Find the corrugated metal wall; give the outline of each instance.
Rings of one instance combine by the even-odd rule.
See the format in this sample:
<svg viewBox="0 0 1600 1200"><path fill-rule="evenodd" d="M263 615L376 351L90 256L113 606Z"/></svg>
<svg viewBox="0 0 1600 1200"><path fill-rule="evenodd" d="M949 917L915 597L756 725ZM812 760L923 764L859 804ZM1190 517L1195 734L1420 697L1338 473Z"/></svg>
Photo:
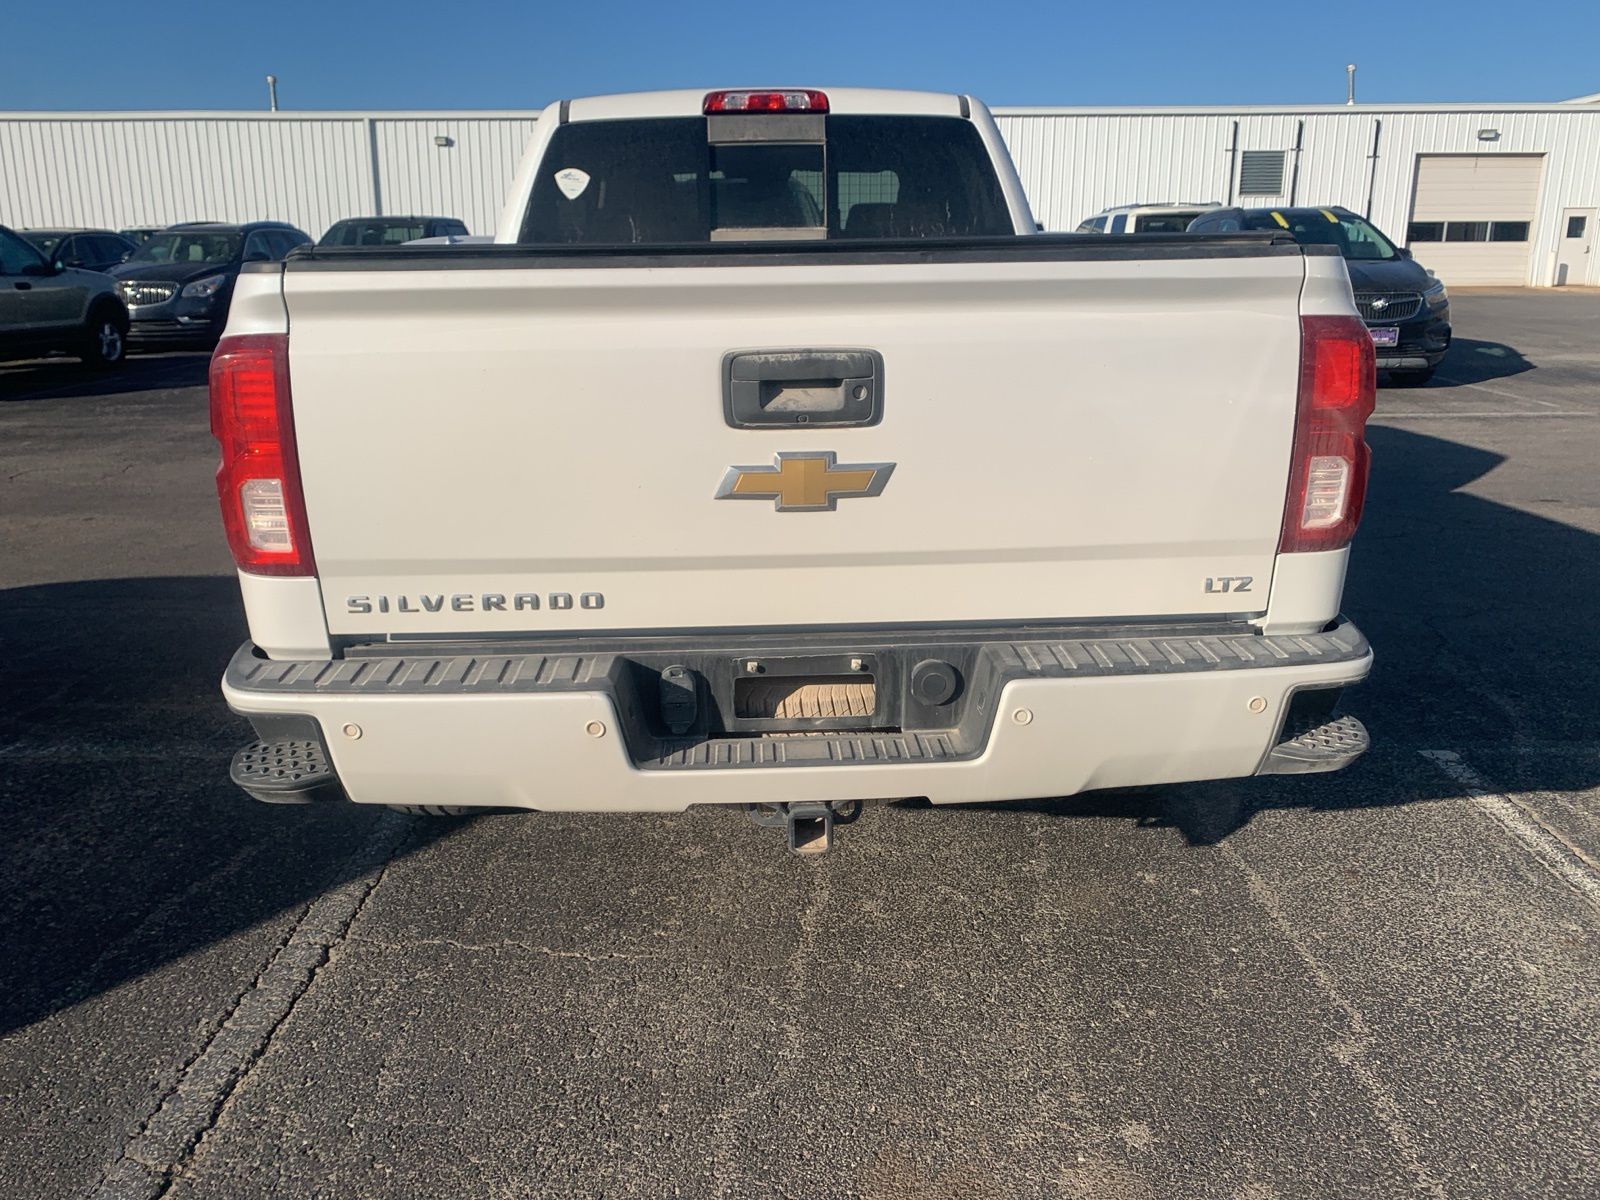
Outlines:
<svg viewBox="0 0 1600 1200"><path fill-rule="evenodd" d="M1381 110L1366 108L1294 112L1109 112L1062 110L997 110L998 123L1016 159L1037 218L1051 230L1069 230L1104 207L1137 202L1228 200L1252 204L1328 204L1363 212L1395 238L1403 241L1410 216L1418 159L1423 154L1543 154L1546 163L1530 249L1529 282L1540 286L1551 282L1561 209L1600 206L1600 108L1586 106L1539 110ZM1285 195L1239 200L1236 167L1231 151L1237 122L1237 149L1286 151ZM1600 254L1591 254L1589 283L1600 285ZM1479 130L1497 130L1496 140L1480 140Z"/></svg>
<svg viewBox="0 0 1600 1200"><path fill-rule="evenodd" d="M458 216L475 232L492 233L518 161L537 114L174 114L0 115L0 222L14 227L76 225L119 227L191 220L285 219L316 237L340 217L383 213Z"/></svg>
<svg viewBox="0 0 1600 1200"><path fill-rule="evenodd" d="M537 113L518 118L380 119L373 121L384 212L459 216L474 233L492 234ZM435 146L435 136L449 137L453 144L447 147Z"/></svg>
<svg viewBox="0 0 1600 1200"><path fill-rule="evenodd" d="M19 227L70 224L118 226L198 219L291 221L315 236L340 217L378 212L450 215L462 218L476 232L491 233L536 112L495 113L0 114L0 222ZM1536 109L1310 109L1296 111L997 109L1038 218L1050 229L1069 229L1104 207L1137 201L1226 200L1236 190L1237 150L1285 150L1285 194L1249 202L1345 204L1370 216L1397 239L1405 236L1419 154L1540 153L1547 159L1530 257L1530 283L1550 282L1561 208L1600 206L1600 106L1554 106ZM1600 254L1594 254L1588 282L1600 284ZM1499 130L1498 140L1479 140L1483 129ZM1374 133L1382 125L1376 160L1371 157Z"/></svg>

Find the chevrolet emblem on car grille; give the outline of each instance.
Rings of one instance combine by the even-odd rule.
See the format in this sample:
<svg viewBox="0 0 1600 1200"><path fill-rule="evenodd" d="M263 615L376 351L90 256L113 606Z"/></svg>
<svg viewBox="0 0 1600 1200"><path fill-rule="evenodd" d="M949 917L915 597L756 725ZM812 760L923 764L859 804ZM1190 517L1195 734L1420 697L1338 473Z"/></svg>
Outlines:
<svg viewBox="0 0 1600 1200"><path fill-rule="evenodd" d="M774 500L776 511L833 511L840 498L874 497L883 491L896 464L891 463L837 464L835 452L776 452L774 465L737 466L729 467L715 494L716 499Z"/></svg>

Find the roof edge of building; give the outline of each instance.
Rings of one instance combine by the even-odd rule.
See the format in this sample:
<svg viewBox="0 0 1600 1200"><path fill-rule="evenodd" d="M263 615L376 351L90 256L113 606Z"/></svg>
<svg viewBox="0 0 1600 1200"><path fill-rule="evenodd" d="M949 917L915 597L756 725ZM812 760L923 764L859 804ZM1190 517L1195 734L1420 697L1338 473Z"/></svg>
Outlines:
<svg viewBox="0 0 1600 1200"><path fill-rule="evenodd" d="M1299 115L1382 115L1386 113L1462 113L1467 114L1600 112L1600 99L1593 103L1581 99L1567 102L1459 102L1431 104L1365 104L1190 106L1069 107L1065 106L995 106L990 111L997 117L1113 116L1153 117L1158 116Z"/></svg>
<svg viewBox="0 0 1600 1200"><path fill-rule="evenodd" d="M1564 101L1538 102L1492 102L1317 104L1302 105L1050 106L999 105L990 109L996 117L1100 116L1323 115L1381 115L1385 113L1457 112L1462 113L1567 113L1600 110L1600 93ZM275 112L254 110L0 110L0 121L234 120L247 121L475 120L492 119L533 121L541 114L542 108L510 110L282 110Z"/></svg>
<svg viewBox="0 0 1600 1200"><path fill-rule="evenodd" d="M0 121L49 120L89 121L144 120L233 120L266 122L304 120L349 121L374 120L424 120L437 121L499 119L536 120L542 109L523 110L280 110L276 112L244 110L16 110L0 111Z"/></svg>

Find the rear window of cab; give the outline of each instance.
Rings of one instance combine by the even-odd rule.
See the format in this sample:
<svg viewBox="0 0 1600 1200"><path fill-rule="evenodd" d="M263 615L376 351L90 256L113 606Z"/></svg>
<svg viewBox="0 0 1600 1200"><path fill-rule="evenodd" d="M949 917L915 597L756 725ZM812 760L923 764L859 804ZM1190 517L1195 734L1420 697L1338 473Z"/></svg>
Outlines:
<svg viewBox="0 0 1600 1200"><path fill-rule="evenodd" d="M789 238L932 238L1011 234L1013 230L999 182L981 137L968 120L942 117L828 116L824 141L709 142L706 118L672 118L570 123L556 130L542 160L519 240L523 244L667 245L726 240Z"/></svg>

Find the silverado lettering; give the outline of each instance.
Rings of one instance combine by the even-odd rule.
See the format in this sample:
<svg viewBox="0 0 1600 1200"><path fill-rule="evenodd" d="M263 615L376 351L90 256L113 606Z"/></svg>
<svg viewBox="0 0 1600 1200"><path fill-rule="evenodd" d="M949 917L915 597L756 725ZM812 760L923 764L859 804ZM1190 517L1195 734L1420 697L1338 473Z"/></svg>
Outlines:
<svg viewBox="0 0 1600 1200"><path fill-rule="evenodd" d="M345 611L352 615L369 615L373 613L441 613L447 605L452 613L503 612L507 610L508 595L504 593L456 594L351 595L345 599ZM567 593L557 592L544 595L533 593L515 593L510 598L517 611L538 611L542 605L556 611L571 610L575 604L580 609L592 611L605 608L605 596L600 592Z"/></svg>

